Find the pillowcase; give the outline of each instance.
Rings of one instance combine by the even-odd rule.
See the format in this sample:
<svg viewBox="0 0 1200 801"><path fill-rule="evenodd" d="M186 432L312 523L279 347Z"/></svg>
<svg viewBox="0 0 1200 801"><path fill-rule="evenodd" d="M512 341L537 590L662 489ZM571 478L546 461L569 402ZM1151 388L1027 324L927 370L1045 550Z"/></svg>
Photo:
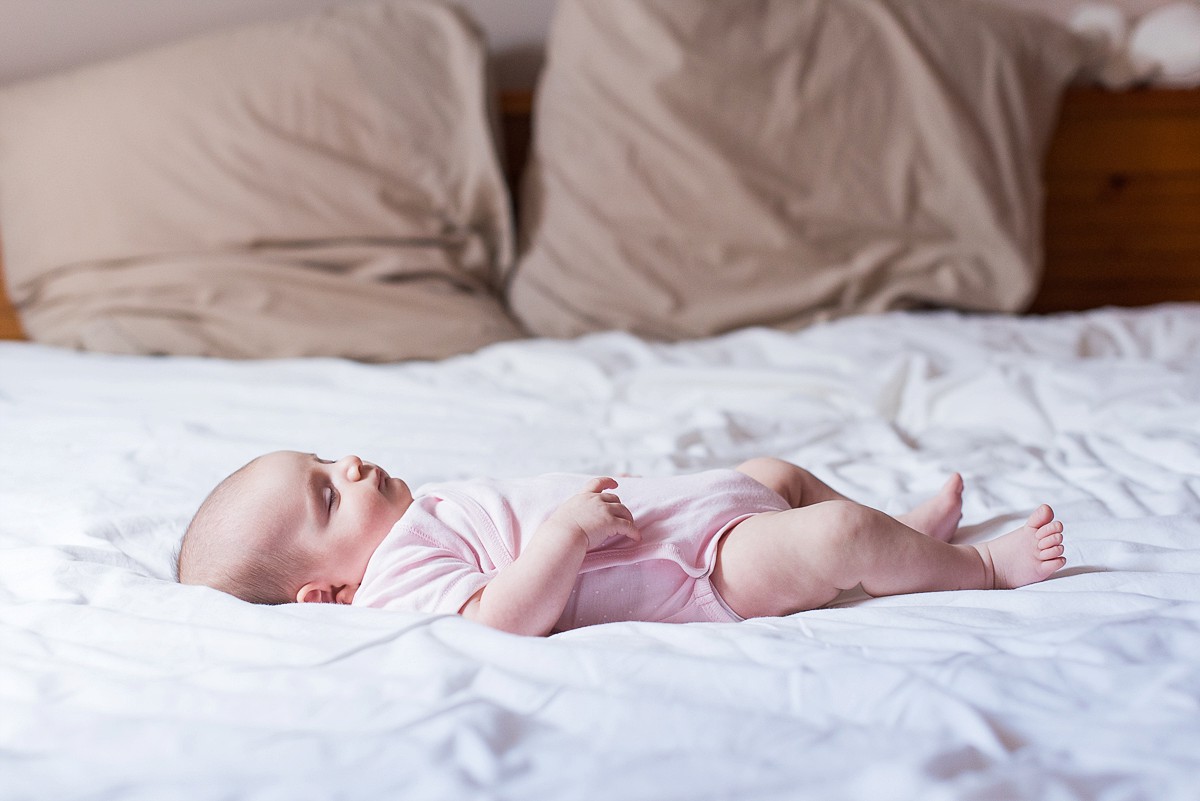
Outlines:
<svg viewBox="0 0 1200 801"><path fill-rule="evenodd" d="M535 99L533 148L522 191L520 257L506 288L512 310L535 333L562 337L613 327L663 339L702 336L752 324L794 327L828 316L934 304L981 310L1018 310L1032 298L1040 271L1041 165L1062 90L1088 56L1083 42L1048 18L967 0L562 0L550 32L546 68Z"/></svg>
<svg viewBox="0 0 1200 801"><path fill-rule="evenodd" d="M442 357L522 334L495 295L496 270L511 259L511 209L491 132L483 37L463 13L440 2L410 1L343 5L323 14L291 22L255 25L210 35L0 90L0 217L8 286L30 339L60 345L107 351L249 357L320 355L376 360Z"/></svg>

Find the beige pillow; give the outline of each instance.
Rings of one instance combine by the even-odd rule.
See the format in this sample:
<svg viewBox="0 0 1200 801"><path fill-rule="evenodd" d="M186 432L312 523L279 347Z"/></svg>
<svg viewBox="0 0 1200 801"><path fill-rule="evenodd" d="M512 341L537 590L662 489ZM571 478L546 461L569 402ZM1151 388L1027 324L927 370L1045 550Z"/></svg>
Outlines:
<svg viewBox="0 0 1200 801"><path fill-rule="evenodd" d="M340 7L318 16L220 33L0 90L0 218L9 291L32 340L107 351L245 356L331 355L377 360L446 356L520 334L494 294L498 268L511 259L511 211L489 124L483 37L463 13L439 2L406 1Z"/></svg>
<svg viewBox="0 0 1200 801"><path fill-rule="evenodd" d="M1047 18L966 0L562 0L551 30L547 61L535 102L534 147L523 187L521 255L507 288L511 307L532 332L561 336L614 327L664 339L707 335L750 324L796 326L830 315L933 304L984 310L1020 310L1035 290L1040 271L1041 164L1062 89L1085 57L1082 42Z"/></svg>

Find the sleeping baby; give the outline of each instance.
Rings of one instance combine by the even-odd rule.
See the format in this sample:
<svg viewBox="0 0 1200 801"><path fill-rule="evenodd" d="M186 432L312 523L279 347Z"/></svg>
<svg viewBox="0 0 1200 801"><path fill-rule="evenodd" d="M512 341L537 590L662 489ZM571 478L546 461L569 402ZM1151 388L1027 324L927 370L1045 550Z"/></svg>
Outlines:
<svg viewBox="0 0 1200 801"><path fill-rule="evenodd" d="M736 467L681 476L613 478L554 474L527 479L463 481L424 485L414 494L405 482L352 455L333 461L285 450L257 458L222 481L202 503L183 538L177 566L181 583L208 585L254 603L320 602L461 615L508 632L537 635L611 621L730 622L752 617L785 615L827 605L842 591L860 586L872 596L943 590L1013 588L1046 579L1064 565L1061 524L1047 505L1039 506L1020 528L978 545L951 544L961 516L963 480L955 473L937 494L897 518L849 500L800 467L774 458L754 458Z"/></svg>

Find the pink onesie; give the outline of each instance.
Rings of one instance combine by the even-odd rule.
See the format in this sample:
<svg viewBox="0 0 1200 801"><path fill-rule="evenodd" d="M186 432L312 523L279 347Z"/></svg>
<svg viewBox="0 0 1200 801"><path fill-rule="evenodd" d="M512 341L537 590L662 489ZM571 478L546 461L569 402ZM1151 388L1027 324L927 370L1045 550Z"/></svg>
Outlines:
<svg viewBox="0 0 1200 801"><path fill-rule="evenodd" d="M789 508L782 496L740 472L725 469L680 476L619 478L616 492L632 513L643 541L614 536L588 552L556 631L605 622L631 620L670 622L726 622L740 619L716 593L710 580L720 536L751 514ZM520 554L540 524L567 498L583 490L591 475L552 474L529 479L465 481L423 485L415 494L413 503L372 555L353 601L354 605L434 613L456 613L481 588Z"/></svg>

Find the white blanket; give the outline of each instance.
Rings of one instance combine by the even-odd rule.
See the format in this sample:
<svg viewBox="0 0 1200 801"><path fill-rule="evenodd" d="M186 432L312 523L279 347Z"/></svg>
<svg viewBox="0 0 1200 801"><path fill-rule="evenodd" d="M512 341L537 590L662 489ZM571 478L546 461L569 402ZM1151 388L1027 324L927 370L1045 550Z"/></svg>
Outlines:
<svg viewBox="0 0 1200 801"><path fill-rule="evenodd" d="M0 345L0 799L112 799L500 798L699 799L1196 798L1200 765L1200 305L1034 319L901 314L846 320L793 334L750 330L700 342L660 346L615 333L577 340L512 342L443 363L367 366L333 360L259 363L85 355L20 343ZM534 640L501 634L467 621L331 606L253 607L211 590L172 583L173 550L192 511L216 480L260 452L284 447L369 457L411 482L478 475L508 476L559 470L638 473L691 471L767 453L795 460L856 499L896 512L937 489L952 469L966 476L964 543L1013 528L1038 502L1050 502L1066 523L1068 568L1046 583L1004 592L953 592L874 599L850 596L832 608L740 624L612 624Z"/></svg>

